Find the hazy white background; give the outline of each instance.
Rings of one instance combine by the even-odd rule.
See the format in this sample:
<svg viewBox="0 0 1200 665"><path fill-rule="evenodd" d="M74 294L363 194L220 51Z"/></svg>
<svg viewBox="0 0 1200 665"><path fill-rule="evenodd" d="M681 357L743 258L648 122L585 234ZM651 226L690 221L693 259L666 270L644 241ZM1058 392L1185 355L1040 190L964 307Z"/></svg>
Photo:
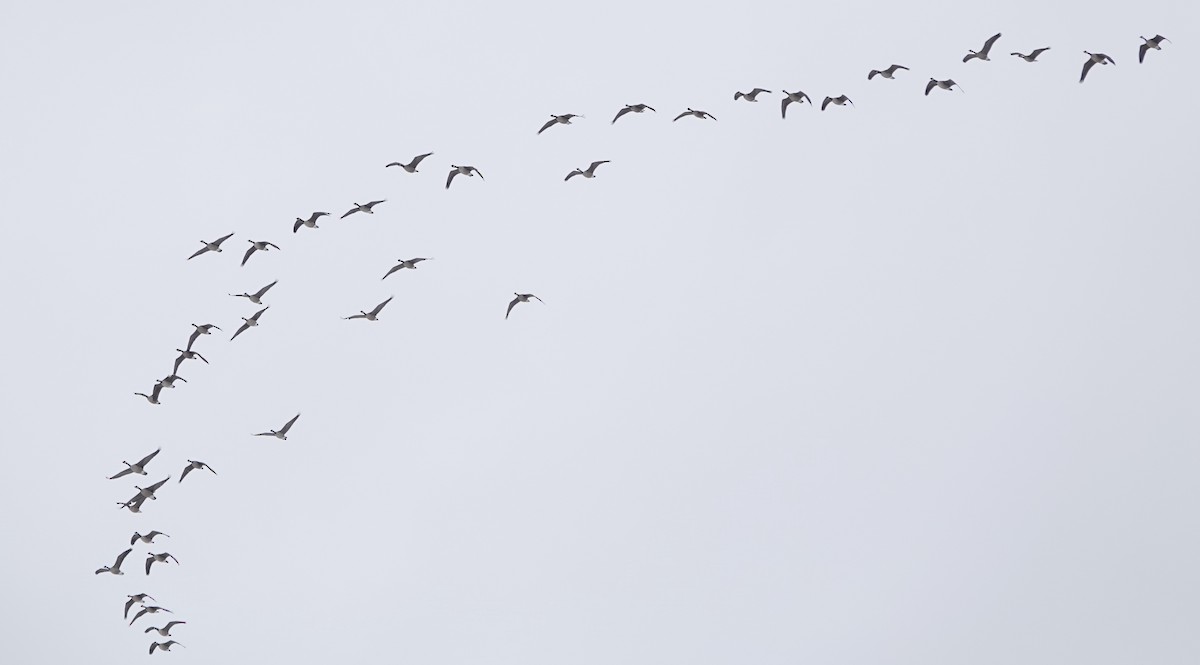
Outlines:
<svg viewBox="0 0 1200 665"><path fill-rule="evenodd" d="M3 420L0 658L7 663L126 663L142 657L152 639L120 618L125 594L147 591L189 623L174 634L188 648L154 657L194 663L343 662L465 665L1195 663L1200 656L1199 483L1196 162L1196 2L1161 2L597 3L7 3L0 21L0 189L5 207ZM184 383L155 407L132 395L166 374L195 321L225 328L195 345L213 364L184 363ZM173 478L141 516L115 509L136 483L104 477L162 445L148 479ZM92 575L147 528L172 534L160 545L182 561L141 575L146 546L137 546L123 578ZM757 86L852 97L856 108L792 107L781 122L778 93L748 105L731 94ZM278 280L260 328L227 340L252 305L229 296ZM961 64L961 56L1000 30L992 62ZM449 163L477 165L486 175L442 188ZM1085 48L1117 59L1077 84ZM184 261L205 240L232 232L226 252ZM340 320L393 294L378 323ZM922 94L929 76L955 78L967 92ZM1139 33L1173 39L1138 66ZM251 437L303 413L287 442ZM206 460L218 471L175 482L186 458ZM283 247L237 266L250 237ZM561 178L595 159L610 159L594 181ZM434 150L415 176L383 165ZM378 214L335 219L355 202L379 198ZM659 110L608 124L621 105L641 102ZM551 112L589 116L534 136ZM290 225L316 209L335 213L315 231ZM397 258L436 258L379 282ZM892 82L864 76L894 62L911 67ZM512 291L545 298L503 317ZM720 121L669 120L688 106L712 112ZM1035 65L1007 53L1053 46Z"/></svg>

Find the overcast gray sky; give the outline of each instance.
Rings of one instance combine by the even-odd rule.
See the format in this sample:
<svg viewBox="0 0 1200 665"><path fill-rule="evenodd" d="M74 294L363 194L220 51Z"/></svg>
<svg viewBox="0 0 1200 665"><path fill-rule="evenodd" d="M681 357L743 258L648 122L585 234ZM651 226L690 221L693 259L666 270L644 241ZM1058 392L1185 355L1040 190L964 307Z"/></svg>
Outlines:
<svg viewBox="0 0 1200 665"><path fill-rule="evenodd" d="M423 665L828 664L1196 663L1200 655L1198 384L1196 161L1196 2L1164 2L648 3L619 0L600 3L9 3L0 22L0 182L7 219L1 289L5 306L1 498L7 537L1 556L0 661L122 663L142 657L152 639L120 618L126 593L149 592L186 624L173 633L187 648L154 657L201 663L419 663ZM138 482L104 478L161 445L146 482L173 477L140 516L115 509ZM168 373L194 322L225 329L195 345L211 362L187 361L159 407L132 396ZM853 98L855 107L778 111L781 89ZM277 281L259 328L228 340L253 305L228 296ZM172 537L134 550L123 577L92 575L148 528ZM961 56L1001 31L991 62L961 63ZM443 187L449 163L476 165L485 175ZM1086 48L1117 59L1077 83ZM141 573L146 549L171 551L181 562ZM233 232L224 252L186 260L200 242ZM252 436L302 413L287 442ZM966 92L922 94L929 76L956 79ZM395 295L378 322L340 320ZM1139 34L1173 39L1138 65ZM216 471L175 482L187 458L208 461ZM433 150L414 176L383 165ZM335 215L293 235L291 221L318 209ZM561 181L570 170L604 158L596 179ZM387 199L372 216L335 217L368 199ZM250 238L282 247L238 264ZM636 102L659 110L609 123L617 109ZM552 112L588 116L534 135ZM776 91L755 105L731 99L756 85ZM514 290L545 299L503 315ZM890 81L865 76L894 62L912 68ZM435 258L379 281L398 258ZM720 119L670 121L689 105ZM1007 55L1052 46L1035 65Z"/></svg>

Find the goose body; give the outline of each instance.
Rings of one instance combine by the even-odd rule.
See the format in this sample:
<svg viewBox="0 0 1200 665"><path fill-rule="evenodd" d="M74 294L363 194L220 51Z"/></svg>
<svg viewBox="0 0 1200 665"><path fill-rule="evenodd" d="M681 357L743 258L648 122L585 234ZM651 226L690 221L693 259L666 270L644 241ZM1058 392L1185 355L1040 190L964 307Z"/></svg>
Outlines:
<svg viewBox="0 0 1200 665"><path fill-rule="evenodd" d="M128 620L128 615L129 611L134 604L144 603L146 599L154 601L156 600L148 594L142 593L126 596L129 600L125 603L124 618Z"/></svg>
<svg viewBox="0 0 1200 665"><path fill-rule="evenodd" d="M149 575L152 565L157 562L168 562L169 560L174 561L178 566L179 562L173 555L168 552L163 552L161 553L148 553L148 556L145 562L146 575Z"/></svg>
<svg viewBox="0 0 1200 665"><path fill-rule="evenodd" d="M202 240L200 241L204 246L187 258L189 260L207 252L222 252L221 244L234 235L234 232L210 242Z"/></svg>
<svg viewBox="0 0 1200 665"><path fill-rule="evenodd" d="M451 170L448 175L445 186L448 190L454 178L459 175L464 175L471 177L478 175L481 180L485 180L481 172L476 167L470 166L465 166L451 165Z"/></svg>
<svg viewBox="0 0 1200 665"><path fill-rule="evenodd" d="M655 109L645 104L636 104L632 105L627 105L617 112L610 124L615 124L615 122L623 116L629 113L635 113L640 114L648 110L656 113Z"/></svg>
<svg viewBox="0 0 1200 665"><path fill-rule="evenodd" d="M952 79L938 80L931 78L925 89L925 95L928 96L931 91L936 87L945 90L950 90L958 85ZM961 86L958 90L962 91Z"/></svg>
<svg viewBox="0 0 1200 665"><path fill-rule="evenodd" d="M429 258L419 257L406 260L398 259L399 263L388 271L381 279L385 279L392 274L403 269L416 269L419 262L429 260Z"/></svg>
<svg viewBox="0 0 1200 665"><path fill-rule="evenodd" d="M244 323L239 328L231 338L231 340L236 339L236 337L249 328L259 326L258 319L263 313L269 309L269 306L258 311L250 318L243 318Z"/></svg>
<svg viewBox="0 0 1200 665"><path fill-rule="evenodd" d="M267 251L271 248L278 250L278 246L268 241L256 241L250 240L251 246L244 255L241 265L244 266L250 257L257 251Z"/></svg>
<svg viewBox="0 0 1200 665"><path fill-rule="evenodd" d="M973 59L988 61L990 60L989 53L994 43L1001 37L1001 33L997 33L988 39L981 50L977 52L970 49L968 53L963 59L964 64L965 63Z"/></svg>
<svg viewBox="0 0 1200 665"><path fill-rule="evenodd" d="M159 531L154 530L144 534L135 532L131 538L130 543L131 546L139 541L145 544L153 544L155 538L158 536L170 537L169 535Z"/></svg>
<svg viewBox="0 0 1200 665"><path fill-rule="evenodd" d="M370 214L374 214L373 207L387 201L385 200L374 200L376 201L371 201L365 204L354 203L354 207L341 216L343 219L352 214L359 212Z"/></svg>
<svg viewBox="0 0 1200 665"><path fill-rule="evenodd" d="M141 396L147 400L150 404L157 405L161 404L159 398L163 385L160 383L156 383L152 389L152 393L148 395L144 393L136 392L133 394L136 396Z"/></svg>
<svg viewBox="0 0 1200 665"><path fill-rule="evenodd" d="M581 176L590 179L595 177L595 171L599 165L609 163L609 160L593 161L586 170L577 168L569 173L563 181L568 181L575 176Z"/></svg>
<svg viewBox="0 0 1200 665"><path fill-rule="evenodd" d="M141 507L147 499L139 494L125 502L117 502L117 504L120 508L124 508L128 510L132 513L139 514L142 512Z"/></svg>
<svg viewBox="0 0 1200 665"><path fill-rule="evenodd" d="M417 168L421 161L435 153L430 152L415 156L408 164L403 164L399 162L393 162L386 165L386 167L398 166L408 173L418 173Z"/></svg>
<svg viewBox="0 0 1200 665"><path fill-rule="evenodd" d="M188 460L188 462L181 474L179 481L181 483L192 470L208 470L216 476L216 472L204 462L193 460Z"/></svg>
<svg viewBox="0 0 1200 665"><path fill-rule="evenodd" d="M1099 53L1092 53L1085 51L1083 52L1089 56L1083 65L1081 76L1079 82L1082 83L1090 70L1094 65L1099 64L1103 65L1112 64L1115 66L1115 60L1105 54Z"/></svg>
<svg viewBox="0 0 1200 665"><path fill-rule="evenodd" d="M506 319L508 318L513 308L519 303L529 302L532 298L544 303L540 298L533 294L522 294L513 292L516 297L509 303L506 313Z"/></svg>
<svg viewBox="0 0 1200 665"><path fill-rule="evenodd" d="M782 118L786 119L786 112L789 105L793 103L802 103L806 101L812 106L812 100L807 94L802 91L791 92L783 90L784 97L781 101L781 114Z"/></svg>
<svg viewBox="0 0 1200 665"><path fill-rule="evenodd" d="M293 232L296 233L301 226L305 226L309 228L319 228L316 221L322 216L327 216L331 213L325 212L313 212L308 219L296 218L293 228Z"/></svg>
<svg viewBox="0 0 1200 665"><path fill-rule="evenodd" d="M547 121L538 131L537 134L539 135L551 127L557 124L571 124L572 119L578 117L582 118L582 115L573 114L567 113L569 114L557 115L551 115L551 120Z"/></svg>
<svg viewBox="0 0 1200 665"><path fill-rule="evenodd" d="M894 64L883 70L871 70L868 75L868 80L872 79L877 75L878 75L886 79L894 79L897 70L906 70L910 69L901 65Z"/></svg>
<svg viewBox="0 0 1200 665"><path fill-rule="evenodd" d="M94 574L109 573L115 575L121 575L125 574L121 571L121 567L125 559L131 552L133 548L131 548L124 551L117 556L113 565L109 566L104 566L96 570Z"/></svg>
<svg viewBox="0 0 1200 665"><path fill-rule="evenodd" d="M1142 64L1147 51L1151 49L1156 50L1161 50L1161 42L1165 41L1169 42L1170 40L1162 36L1156 34L1155 37L1148 39L1143 36L1140 36L1144 43L1139 48L1139 64Z"/></svg>
<svg viewBox="0 0 1200 665"><path fill-rule="evenodd" d="M135 486L135 489L138 489L140 497L156 500L155 492L159 489L169 480L170 476L160 481L145 488Z"/></svg>
<svg viewBox="0 0 1200 665"><path fill-rule="evenodd" d="M192 323L192 325L195 329L189 338L186 349L190 351L195 341L202 335L211 335L211 329L222 330L214 324L203 324L201 325Z"/></svg>
<svg viewBox="0 0 1200 665"><path fill-rule="evenodd" d="M739 91L734 93L734 100L743 99L748 102L757 102L757 95L764 93L771 94L772 91L760 88L755 88L748 93L744 93Z"/></svg>
<svg viewBox="0 0 1200 665"><path fill-rule="evenodd" d="M1035 62L1040 54L1050 49L1050 47L1042 47L1034 50L1028 54L1024 54L1019 52L1012 52L1010 55L1016 56L1029 63Z"/></svg>
<svg viewBox="0 0 1200 665"><path fill-rule="evenodd" d="M158 384L164 388L168 388L172 389L176 387L175 384L178 381L188 382L184 378L175 374L171 374L159 380Z"/></svg>
<svg viewBox="0 0 1200 665"><path fill-rule="evenodd" d="M353 315L349 317L342 317L348 320L361 318L370 321L376 321L379 313L394 297L393 296L380 303L370 311L360 311L360 314Z"/></svg>
<svg viewBox="0 0 1200 665"><path fill-rule="evenodd" d="M711 119L715 121L717 120L713 115L701 110L694 110L689 107L686 111L680 114L674 118L673 122L685 117L690 116L700 119Z"/></svg>
<svg viewBox="0 0 1200 665"><path fill-rule="evenodd" d="M265 432L254 434L254 436L273 436L278 439L283 440L287 440L287 433L300 416L300 414L297 414L282 427L278 430L272 430Z"/></svg>
<svg viewBox="0 0 1200 665"><path fill-rule="evenodd" d="M240 294L229 294L230 296L237 297L244 297L254 304L262 304L261 297L275 285L277 284L278 280L277 280L263 287L253 294L246 293Z"/></svg>
<svg viewBox="0 0 1200 665"><path fill-rule="evenodd" d="M848 103L853 106L853 102L845 95L840 95L837 97L831 97L827 96L822 103L821 110L825 111L829 104L833 104L838 106L842 106Z"/></svg>
<svg viewBox="0 0 1200 665"><path fill-rule="evenodd" d="M156 648L165 652L169 651L172 646L178 646L183 647L186 646L173 640L169 640L161 643L157 642L152 643L149 648L149 654L153 654Z"/></svg>
<svg viewBox="0 0 1200 665"><path fill-rule="evenodd" d="M146 467L161 451L161 447L155 451L147 455L132 465L126 461L121 462L128 467L107 479L116 479L130 474L147 475Z"/></svg>
<svg viewBox="0 0 1200 665"><path fill-rule="evenodd" d="M130 622L129 626L134 624L141 616L148 614L154 614L161 612L174 613L169 610L159 606L149 606L143 605L139 611Z"/></svg>
<svg viewBox="0 0 1200 665"><path fill-rule="evenodd" d="M185 621L172 620L162 627L149 627L143 631L144 633L148 633L152 631L156 632L163 637L170 637L170 632L174 626L179 625L186 624Z"/></svg>
<svg viewBox="0 0 1200 665"><path fill-rule="evenodd" d="M177 373L180 366L184 360L200 359L206 364L210 364L200 353L187 349L176 349L180 354L174 362L173 373Z"/></svg>

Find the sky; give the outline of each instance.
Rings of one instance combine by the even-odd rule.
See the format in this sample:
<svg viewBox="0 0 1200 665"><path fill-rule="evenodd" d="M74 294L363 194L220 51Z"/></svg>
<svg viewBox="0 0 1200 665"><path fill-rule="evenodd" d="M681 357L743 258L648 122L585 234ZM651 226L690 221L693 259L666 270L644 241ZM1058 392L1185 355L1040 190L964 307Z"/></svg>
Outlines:
<svg viewBox="0 0 1200 665"><path fill-rule="evenodd" d="M178 620L176 663L415 663L423 665L826 664L1197 663L1200 647L1198 351L1195 189L1198 97L1192 85L1200 10L1194 2L694 3L589 3L14 3L0 20L0 189L8 218L0 294L12 314L4 327L2 515L10 540L0 552L0 661L129 663L154 640L121 616L126 594L148 592ZM168 373L194 322L220 325L157 406L134 396ZM779 110L780 89L852 98L854 106ZM131 553L124 576L93 575L149 528L171 535ZM228 338L258 307L232 296L274 282L259 328ZM113 505L168 474L171 479L137 516ZM147 477L105 479L160 446ZM1077 83L1086 48L1116 59ZM484 176L443 185L450 163L478 166ZM1139 34L1172 39L1138 65ZM186 259L206 241L231 233L225 252ZM955 79L964 91L922 94L929 77ZM991 62L960 61L999 31ZM394 295L376 322L342 320ZM147 551L170 551L180 561L141 571ZM414 175L383 165L433 151ZM286 441L254 436L300 414ZM609 160L592 180L562 178L594 160ZM280 246L238 265L250 239ZM894 62L911 68L890 81L865 76ZM587 116L536 135L551 113ZM337 218L355 203L378 199L375 214ZM317 229L290 229L312 211L328 211ZM433 258L381 281L398 259ZM755 86L775 91L752 104L732 99ZM514 292L538 294L537 300L503 314ZM625 103L658 109L609 122ZM213 466L177 483L187 459ZM1033 65L1007 54L1051 46ZM670 120L690 106L718 118Z"/></svg>

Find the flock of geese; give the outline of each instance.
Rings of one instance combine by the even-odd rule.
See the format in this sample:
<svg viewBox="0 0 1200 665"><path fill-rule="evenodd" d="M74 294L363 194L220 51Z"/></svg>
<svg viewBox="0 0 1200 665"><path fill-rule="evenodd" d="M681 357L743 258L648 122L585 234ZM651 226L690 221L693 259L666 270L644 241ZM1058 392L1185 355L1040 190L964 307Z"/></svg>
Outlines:
<svg viewBox="0 0 1200 665"><path fill-rule="evenodd" d="M209 360L193 348L200 339L222 329L213 323L194 324L185 346L179 350L170 374L156 381L150 393L134 392L152 405L161 405L162 390L176 388L177 383L187 381L178 374L184 362L196 360L209 364ZM171 536L156 529L145 532L135 531L130 539L128 548L118 554L112 564L100 567L94 573L124 576L123 563L138 545L148 546L144 562L145 575L150 576L154 564L180 564L169 551L153 551L157 539ZM146 592L126 595L123 614L131 626L144 616L171 612ZM133 485L135 492L128 500L116 502L119 507L135 514L141 514L146 501L157 501L159 493L172 478L168 476L147 486ZM148 467L161 452L160 448L132 463L123 460L124 468L107 479L115 480L131 476L149 476ZM1083 51L1086 55L1079 80L1081 84L1095 65L1116 65L1115 60L1106 54ZM781 115L786 120L789 105L807 103L813 107L813 99L802 91L782 90ZM986 40L978 51L969 50L961 61L991 61L990 53L1002 34L998 33ZM445 183L447 191L458 176L485 178L476 166L451 164ZM230 337L231 341L260 324L260 319L271 307L265 305L248 317L241 317L242 323ZM202 247L189 256L187 261L208 253L223 253L222 245L235 234L230 233L211 241L201 240ZM267 240L248 240L249 245L241 259L243 267L256 252L279 251L279 246ZM382 311L394 298L390 297L371 308L343 318L349 320L378 321ZM412 270L433 257L400 259L383 274L381 281L402 270ZM279 428L253 434L258 437L273 437L284 442L299 418L298 413ZM586 116L569 113L551 116L537 131L538 136L557 125L571 125L573 120ZM317 211L304 218L296 217L292 228L294 235L302 228L319 229L318 220L331 213ZM253 305L263 305L263 297L277 284L277 279L255 291L228 295L247 299ZM410 174L416 174L421 163L435 153L429 152L414 156L408 163L393 162L384 168L397 167ZM1161 50L1165 37L1157 35L1151 38L1144 37L1138 52L1138 63L1144 62L1148 50ZM171 630L188 622L171 619L160 626L147 626L143 632L171 639ZM868 82L877 77L892 80L909 67L893 64L886 68L867 72ZM204 461L187 459L179 476L179 484L193 471L217 472ZM359 213L372 214L386 199L353 204L339 219ZM595 179L597 168L610 160L597 160L588 166L570 171L564 181L580 176L586 179ZM626 115L658 111L646 104L631 104L620 109L609 124L614 124ZM518 304L543 300L535 294L514 292L505 312L506 320ZM925 86L926 97L936 88L944 90L961 89L953 79L931 78ZM760 96L774 93L770 90L756 87L748 92L735 91L733 100L757 103ZM820 107L823 112L830 106L855 105L847 95L825 96ZM673 122L689 117L717 121L716 117L706 111L689 108L674 117ZM1009 54L1029 63L1035 63L1051 47L1040 47L1027 53L1013 52ZM173 639L151 642L149 654L183 645ZM136 605L137 611L130 620L129 615Z"/></svg>

